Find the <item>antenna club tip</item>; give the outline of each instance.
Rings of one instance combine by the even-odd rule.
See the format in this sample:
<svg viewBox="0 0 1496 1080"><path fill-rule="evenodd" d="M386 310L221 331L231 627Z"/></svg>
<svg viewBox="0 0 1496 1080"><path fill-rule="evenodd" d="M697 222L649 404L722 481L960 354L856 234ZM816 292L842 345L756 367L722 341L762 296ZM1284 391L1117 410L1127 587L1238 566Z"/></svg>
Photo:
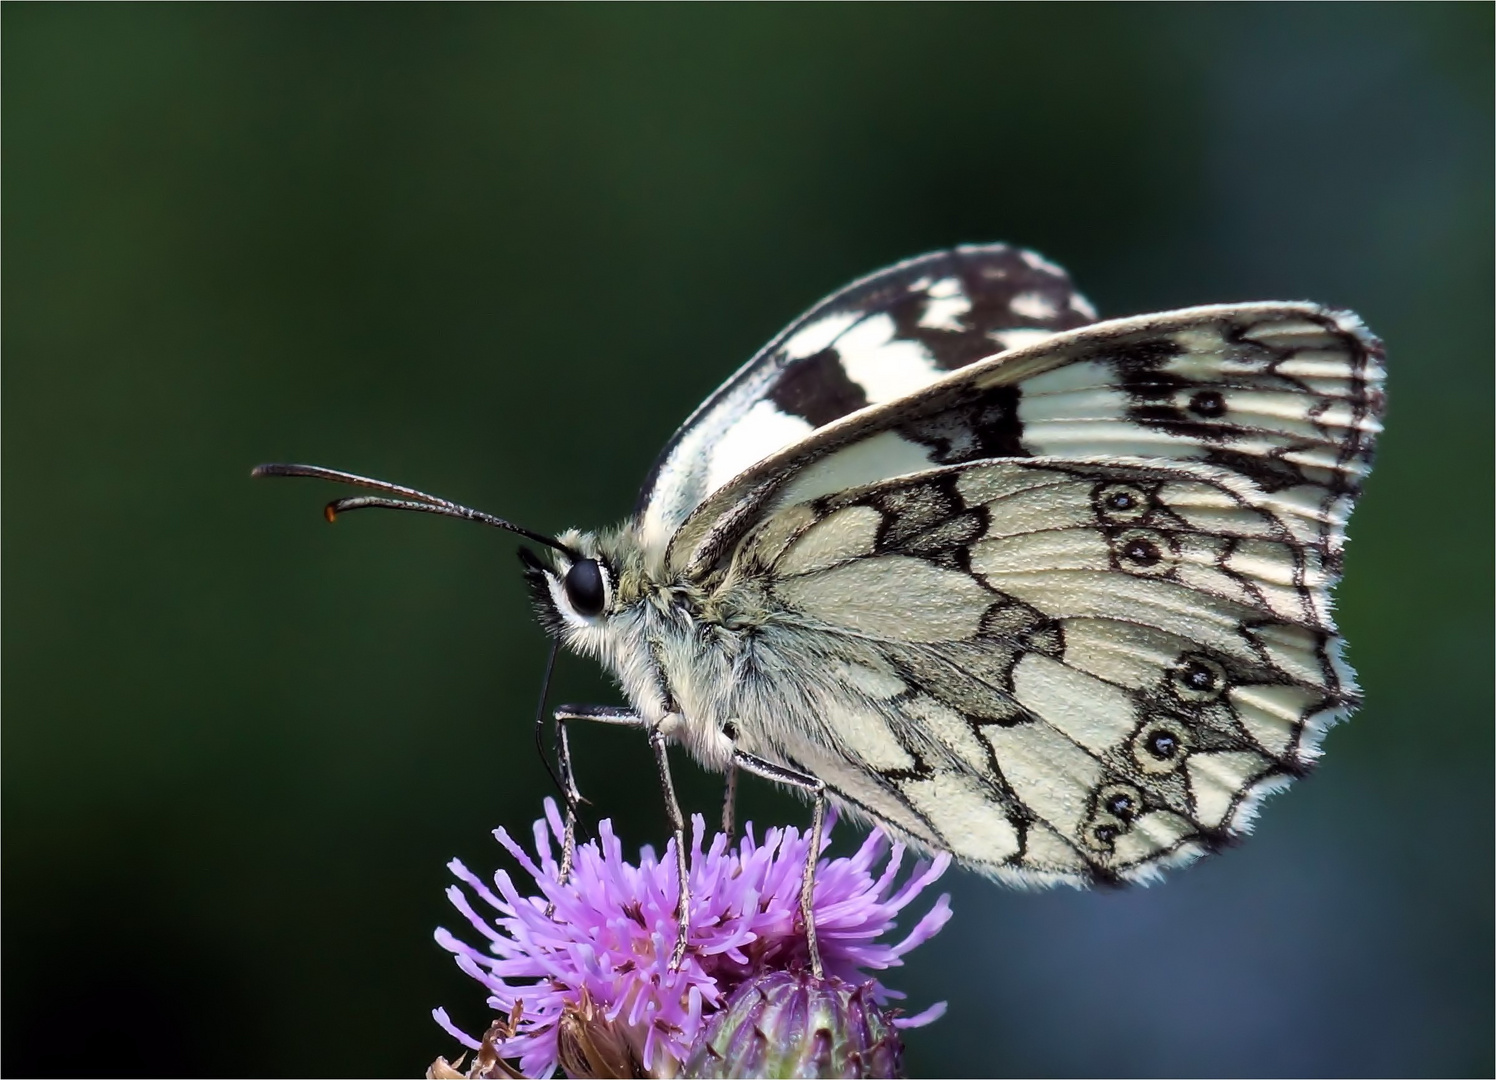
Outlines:
<svg viewBox="0 0 1496 1080"><path fill-rule="evenodd" d="M251 478L260 478L267 475L267 466L263 465L257 465L252 468L250 474Z"/></svg>
<svg viewBox="0 0 1496 1080"><path fill-rule="evenodd" d="M324 507L323 514L326 521L330 524L335 522L337 518L337 503L333 502L328 504Z"/></svg>

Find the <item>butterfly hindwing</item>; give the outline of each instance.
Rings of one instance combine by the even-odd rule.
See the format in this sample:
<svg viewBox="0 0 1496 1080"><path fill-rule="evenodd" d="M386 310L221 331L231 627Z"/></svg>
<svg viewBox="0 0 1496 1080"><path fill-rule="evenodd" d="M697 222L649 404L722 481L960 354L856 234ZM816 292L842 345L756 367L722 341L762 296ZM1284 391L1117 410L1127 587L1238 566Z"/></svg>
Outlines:
<svg viewBox="0 0 1496 1080"><path fill-rule="evenodd" d="M817 498L782 510L753 530L737 554L743 571L763 576L782 611L773 641L778 653L821 652L803 690L830 719L808 738L780 732L781 749L821 777L842 800L993 875L1033 881L1135 878L1201 854L1245 829L1256 800L1312 763L1325 728L1355 704L1325 601L1334 576L1324 549L1294 539L1300 527L1219 465L1040 460L971 463Z"/></svg>
<svg viewBox="0 0 1496 1080"><path fill-rule="evenodd" d="M963 246L911 259L859 280L822 301L771 341L692 415L663 450L640 495L637 509L647 535L662 547L670 534L701 501L743 470L822 427L867 406L885 404L917 390L970 363L1093 321L1096 313L1072 285L1063 270L1034 253L1003 244Z"/></svg>

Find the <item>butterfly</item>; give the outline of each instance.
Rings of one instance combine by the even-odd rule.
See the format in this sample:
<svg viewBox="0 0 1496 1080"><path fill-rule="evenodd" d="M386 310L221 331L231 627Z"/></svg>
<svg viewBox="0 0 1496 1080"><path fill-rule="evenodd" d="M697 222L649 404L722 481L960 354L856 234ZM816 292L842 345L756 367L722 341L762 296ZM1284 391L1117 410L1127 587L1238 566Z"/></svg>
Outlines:
<svg viewBox="0 0 1496 1080"><path fill-rule="evenodd" d="M554 714L569 841L578 803L565 726L583 719L640 728L652 743L685 883L684 827L665 750L676 743L733 783L741 770L808 792L818 838L826 803L995 879L1019 885L1132 883L1221 848L1248 830L1260 799L1310 770L1327 729L1355 709L1359 693L1332 618L1330 590L1341 574L1346 522L1369 468L1384 409L1383 347L1354 314L1300 301L1215 305L1102 321L1061 269L1029 250L993 244L962 246L904 261L838 290L785 329L699 407L663 449L628 520L609 530L545 535L414 490L314 466L261 466L260 475L317 475L384 491L330 503L328 514L377 505L469 517L520 533L550 549L547 558L521 551L541 622L560 645L597 660L617 679L627 706L567 706ZM812 967L819 967L810 910L814 863L807 864L800 898ZM681 889L677 964L689 944L689 895Z"/></svg>

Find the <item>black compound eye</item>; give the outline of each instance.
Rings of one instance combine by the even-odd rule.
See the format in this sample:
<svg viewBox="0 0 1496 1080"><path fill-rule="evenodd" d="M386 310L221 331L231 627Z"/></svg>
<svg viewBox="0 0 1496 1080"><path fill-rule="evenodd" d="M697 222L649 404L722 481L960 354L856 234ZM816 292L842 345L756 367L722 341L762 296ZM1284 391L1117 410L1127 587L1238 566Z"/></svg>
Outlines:
<svg viewBox="0 0 1496 1080"><path fill-rule="evenodd" d="M563 587L569 602L576 613L585 617L593 617L602 614L606 603L606 588L603 572L597 561L592 559L583 559L573 564L568 570L563 581Z"/></svg>

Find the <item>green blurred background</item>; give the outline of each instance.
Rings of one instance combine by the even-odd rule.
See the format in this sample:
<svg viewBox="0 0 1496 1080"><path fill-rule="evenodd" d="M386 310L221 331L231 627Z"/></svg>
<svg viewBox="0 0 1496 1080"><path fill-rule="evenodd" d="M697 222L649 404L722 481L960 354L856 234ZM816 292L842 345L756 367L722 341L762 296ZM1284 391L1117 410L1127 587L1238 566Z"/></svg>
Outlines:
<svg viewBox="0 0 1496 1080"><path fill-rule="evenodd" d="M3 9L4 896L3 1069L6 1074L408 1075L456 1048L427 1016L438 1003L481 1031L483 998L434 944L451 855L488 869L501 861L487 830L526 827L548 787L528 732L546 645L528 610L510 537L416 514L355 517L327 529L317 513L330 485L249 482L256 461L305 459L417 485L548 531L621 519L657 449L696 403L789 318L854 275L951 242L1010 239L1059 260L1109 316L1214 301L1308 298L1356 308L1389 343L1392 409L1378 468L1356 520L1339 610L1368 699L1312 779L1270 804L1252 843L1146 891L1016 894L953 872L956 921L895 976L917 1007L948 997L949 1018L909 1037L915 1075L1488 1075L1492 1062L1492 6L7 6ZM607 730L578 735L582 785L631 843L662 842L665 828L641 739ZM587 662L562 660L552 700L618 700ZM750 782L745 808L762 822L803 819L795 801ZM686 803L713 811L717 783L681 764Z"/></svg>

